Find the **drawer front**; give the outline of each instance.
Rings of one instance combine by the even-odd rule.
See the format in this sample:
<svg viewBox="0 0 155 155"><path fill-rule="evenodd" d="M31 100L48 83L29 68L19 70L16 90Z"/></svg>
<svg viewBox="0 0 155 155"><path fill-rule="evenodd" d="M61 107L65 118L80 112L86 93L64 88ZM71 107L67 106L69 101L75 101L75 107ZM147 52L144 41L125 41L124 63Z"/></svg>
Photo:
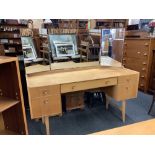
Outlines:
<svg viewBox="0 0 155 155"><path fill-rule="evenodd" d="M59 85L55 85L53 86L48 86L33 88L29 88L29 93L32 99L33 97L33 99L47 96L50 96L54 94L58 94L59 91L60 93L60 86Z"/></svg>
<svg viewBox="0 0 155 155"><path fill-rule="evenodd" d="M129 58L123 58L123 65L126 69L127 68L140 72L144 73L143 74L147 73L148 69L148 64L147 60L143 59L145 60L141 59Z"/></svg>
<svg viewBox="0 0 155 155"><path fill-rule="evenodd" d="M137 82L133 83L135 82L127 84L123 83L125 84L119 84L116 86L111 87L107 87L103 88L103 91L109 96L113 98L117 101L127 100L128 99L135 98L137 97L138 89L138 84Z"/></svg>
<svg viewBox="0 0 155 155"><path fill-rule="evenodd" d="M41 102L42 116L53 116L58 115L62 113L61 102L61 97L57 95L55 95L51 96L42 98Z"/></svg>
<svg viewBox="0 0 155 155"><path fill-rule="evenodd" d="M124 56L128 57L139 58L147 58L149 54L150 41L148 40L126 40L124 44Z"/></svg>
<svg viewBox="0 0 155 155"><path fill-rule="evenodd" d="M130 84L134 84L135 82L138 83L139 81L139 74L134 74L136 75L124 76L118 77L118 84L126 84L126 85Z"/></svg>
<svg viewBox="0 0 155 155"><path fill-rule="evenodd" d="M34 118L38 118L46 116L51 116L58 115L62 113L61 103L61 99L60 95L54 95L52 96L45 97L39 98L38 98L31 100L30 105L31 118L33 119Z"/></svg>
<svg viewBox="0 0 155 155"><path fill-rule="evenodd" d="M110 86L116 85L117 83L117 78L107 78L109 79L104 79L96 80L81 82L66 84L62 84L61 87L61 93L73 92L75 91L86 90L96 88Z"/></svg>

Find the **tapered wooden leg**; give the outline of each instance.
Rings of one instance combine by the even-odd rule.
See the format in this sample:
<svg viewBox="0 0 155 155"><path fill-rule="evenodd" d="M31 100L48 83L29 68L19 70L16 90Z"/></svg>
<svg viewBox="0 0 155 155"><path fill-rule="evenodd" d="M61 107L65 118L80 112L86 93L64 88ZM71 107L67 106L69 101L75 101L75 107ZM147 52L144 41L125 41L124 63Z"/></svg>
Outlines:
<svg viewBox="0 0 155 155"><path fill-rule="evenodd" d="M109 106L109 102L110 102L109 98L106 94L106 110L108 110Z"/></svg>
<svg viewBox="0 0 155 155"><path fill-rule="evenodd" d="M42 123L45 124L45 117L42 117Z"/></svg>
<svg viewBox="0 0 155 155"><path fill-rule="evenodd" d="M49 117L44 117L45 121L46 133L47 135L51 135L50 134L49 121Z"/></svg>
<svg viewBox="0 0 155 155"><path fill-rule="evenodd" d="M122 113L122 121L125 122L125 118L126 106L126 101L124 101L126 100L122 101L122 107L121 105Z"/></svg>

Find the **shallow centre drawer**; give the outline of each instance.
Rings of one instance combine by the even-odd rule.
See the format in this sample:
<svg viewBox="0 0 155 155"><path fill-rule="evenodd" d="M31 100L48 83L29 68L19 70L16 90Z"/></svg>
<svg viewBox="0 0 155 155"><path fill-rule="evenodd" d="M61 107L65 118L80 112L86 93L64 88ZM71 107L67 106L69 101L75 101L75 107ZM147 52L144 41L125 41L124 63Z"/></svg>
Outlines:
<svg viewBox="0 0 155 155"><path fill-rule="evenodd" d="M106 79L102 79L87 81L82 82L78 82L66 84L62 84L61 87L61 93L73 92L75 91L86 90L94 88L98 88L103 87L116 85L117 83L117 78L110 78Z"/></svg>

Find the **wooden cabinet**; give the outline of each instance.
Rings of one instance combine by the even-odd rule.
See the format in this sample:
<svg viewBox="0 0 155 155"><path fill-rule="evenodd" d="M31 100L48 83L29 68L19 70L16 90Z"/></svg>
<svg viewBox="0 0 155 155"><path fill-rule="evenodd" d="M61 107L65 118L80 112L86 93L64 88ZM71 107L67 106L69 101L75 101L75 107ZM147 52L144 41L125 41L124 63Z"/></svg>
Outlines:
<svg viewBox="0 0 155 155"><path fill-rule="evenodd" d="M18 63L18 59L16 58L10 57L0 56L0 125L0 134L28 134L27 127L26 117L25 113L24 104L22 93L22 88L20 78L19 68Z"/></svg>
<svg viewBox="0 0 155 155"><path fill-rule="evenodd" d="M35 88L29 88L28 93L29 91L29 97L31 117L32 119L35 118L39 118L47 116L51 116L60 115L62 112L61 102L60 87L59 85L55 85L51 86L47 86Z"/></svg>
<svg viewBox="0 0 155 155"><path fill-rule="evenodd" d="M151 85L150 80L152 74L151 69L151 65L152 65L154 60L153 59L153 50L155 47L155 39L147 38L126 38L124 44L123 60L122 61L123 65L127 68L140 72L139 89L145 92L149 91L150 87L153 83Z"/></svg>
<svg viewBox="0 0 155 155"><path fill-rule="evenodd" d="M83 108L84 106L84 92L82 91L80 92L73 92L65 94L66 98L66 110L70 110L79 108Z"/></svg>
<svg viewBox="0 0 155 155"><path fill-rule="evenodd" d="M118 84L114 86L103 88L102 88L105 93L109 96L113 98L117 101L125 100L128 99L135 98L137 97L139 76L137 76L137 72L136 74L123 76L118 77Z"/></svg>
<svg viewBox="0 0 155 155"><path fill-rule="evenodd" d="M5 52L5 55L10 56L22 55L23 54L22 50L22 46L20 33L20 29L23 28L27 28L27 25L23 24L13 23L9 22L11 23L0 23L0 43L3 44Z"/></svg>

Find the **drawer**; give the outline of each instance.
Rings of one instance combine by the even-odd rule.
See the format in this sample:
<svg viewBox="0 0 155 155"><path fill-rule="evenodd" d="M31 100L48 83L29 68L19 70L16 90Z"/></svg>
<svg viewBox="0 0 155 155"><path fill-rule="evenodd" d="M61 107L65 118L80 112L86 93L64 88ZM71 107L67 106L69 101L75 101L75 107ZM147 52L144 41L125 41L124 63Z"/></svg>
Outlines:
<svg viewBox="0 0 155 155"><path fill-rule="evenodd" d="M31 100L30 105L31 118L33 119L34 118L38 118L46 116L51 116L58 115L62 113L61 102L61 96L59 95L54 95L52 96L45 97L39 98L38 98Z"/></svg>
<svg viewBox="0 0 155 155"><path fill-rule="evenodd" d="M29 88L29 93L31 98L37 98L46 96L50 96L54 94L58 94L60 91L60 86L58 85L52 85L54 86L49 86L39 87L33 88Z"/></svg>
<svg viewBox="0 0 155 155"><path fill-rule="evenodd" d="M61 85L61 93L73 92L75 91L86 90L90 89L103 87L117 85L117 78L110 78L106 79L103 79L88 81L74 83L64 84Z"/></svg>
<svg viewBox="0 0 155 155"><path fill-rule="evenodd" d="M123 58L123 65L126 69L127 68L140 72L145 73L143 74L147 73L148 69L148 64L147 60L143 59L145 60L142 59L130 58Z"/></svg>
<svg viewBox="0 0 155 155"><path fill-rule="evenodd" d="M126 85L130 84L134 84L136 81L138 84L139 80L139 74L134 74L136 75L124 76L118 77L118 84L126 84Z"/></svg>
<svg viewBox="0 0 155 155"><path fill-rule="evenodd" d="M124 56L128 57L139 58L145 58L146 56L146 59L149 55L149 51L150 53L149 49L150 45L150 41L148 40L126 40L124 44Z"/></svg>

